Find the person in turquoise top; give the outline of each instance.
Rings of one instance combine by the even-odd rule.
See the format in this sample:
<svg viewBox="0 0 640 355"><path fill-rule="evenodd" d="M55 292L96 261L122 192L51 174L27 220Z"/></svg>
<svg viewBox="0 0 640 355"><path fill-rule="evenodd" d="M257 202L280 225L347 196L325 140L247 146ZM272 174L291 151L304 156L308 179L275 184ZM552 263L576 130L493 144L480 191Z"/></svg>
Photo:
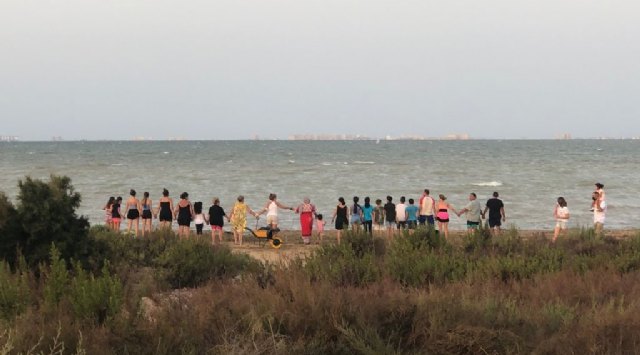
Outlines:
<svg viewBox="0 0 640 355"><path fill-rule="evenodd" d="M414 203L414 199L409 199L409 204L406 208L407 220L407 224L408 228L411 234L413 231L416 227L417 225L417 218L418 208Z"/></svg>
<svg viewBox="0 0 640 355"><path fill-rule="evenodd" d="M373 216L374 207L370 204L370 199L369 197L365 197L364 202L364 207L362 207L363 217L363 223L365 230L366 233L372 234Z"/></svg>

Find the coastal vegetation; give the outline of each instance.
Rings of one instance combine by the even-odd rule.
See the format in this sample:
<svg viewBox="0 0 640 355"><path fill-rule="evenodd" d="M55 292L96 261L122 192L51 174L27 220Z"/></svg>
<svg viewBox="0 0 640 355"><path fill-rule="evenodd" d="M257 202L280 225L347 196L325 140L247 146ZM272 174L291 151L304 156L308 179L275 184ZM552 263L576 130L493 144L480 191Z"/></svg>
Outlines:
<svg viewBox="0 0 640 355"><path fill-rule="evenodd" d="M522 238L516 228L492 238L486 230L456 240L422 229L411 235L398 235L392 242L358 233L346 233L341 245L327 244L302 257L280 264L262 263L226 246L211 246L208 239L180 239L168 230L157 230L150 237L136 238L97 226L89 228L75 212L79 198L65 178L54 177L48 182L29 179L20 185L21 195L25 186L42 196L37 202L19 197L16 207L5 197L0 198L0 240L4 260L0 266L0 354L200 354L207 353L272 354L322 354L437 353L441 354L480 353L634 353L640 344L640 237L633 232L623 238L596 237L591 229L574 230L554 244L541 237ZM46 211L56 211L65 215L47 218ZM45 211L26 211L25 207L41 208ZM33 214L39 213L43 221L34 221ZM74 229L63 225L71 220Z"/></svg>

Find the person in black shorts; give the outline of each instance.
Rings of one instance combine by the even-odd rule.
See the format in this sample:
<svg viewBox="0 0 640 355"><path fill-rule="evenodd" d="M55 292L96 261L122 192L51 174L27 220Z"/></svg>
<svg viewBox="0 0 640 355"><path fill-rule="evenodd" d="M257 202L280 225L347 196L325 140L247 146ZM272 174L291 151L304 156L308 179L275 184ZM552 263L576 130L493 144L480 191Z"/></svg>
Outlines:
<svg viewBox="0 0 640 355"><path fill-rule="evenodd" d="M494 234L500 234L502 222L506 222L506 216L505 214L503 201L498 198L499 196L498 192L494 192L493 197L487 201L486 206L482 214L482 218L485 218L486 212L489 211L488 222L489 226Z"/></svg>
<svg viewBox="0 0 640 355"><path fill-rule="evenodd" d="M337 243L340 244L341 240L341 231L348 227L349 222L348 215L348 208L343 197L338 198L339 203L336 207L336 209L333 214L332 222L335 221L335 227L336 231Z"/></svg>
<svg viewBox="0 0 640 355"><path fill-rule="evenodd" d="M384 206L385 216L385 223L387 227L387 237L392 240L394 231L396 224L396 205L392 201L392 196L386 196L387 202Z"/></svg>

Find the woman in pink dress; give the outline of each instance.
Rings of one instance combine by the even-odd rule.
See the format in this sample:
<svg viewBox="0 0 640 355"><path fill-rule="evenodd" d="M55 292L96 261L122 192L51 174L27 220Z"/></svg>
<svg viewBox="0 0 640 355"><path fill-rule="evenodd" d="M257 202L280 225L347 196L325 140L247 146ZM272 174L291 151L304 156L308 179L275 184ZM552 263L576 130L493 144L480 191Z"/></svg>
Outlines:
<svg viewBox="0 0 640 355"><path fill-rule="evenodd" d="M300 214L300 219L301 233L304 244L306 245L310 244L310 239L312 234L313 224L316 209L314 205L310 203L310 198L304 198L304 202L297 207L295 211L296 213Z"/></svg>

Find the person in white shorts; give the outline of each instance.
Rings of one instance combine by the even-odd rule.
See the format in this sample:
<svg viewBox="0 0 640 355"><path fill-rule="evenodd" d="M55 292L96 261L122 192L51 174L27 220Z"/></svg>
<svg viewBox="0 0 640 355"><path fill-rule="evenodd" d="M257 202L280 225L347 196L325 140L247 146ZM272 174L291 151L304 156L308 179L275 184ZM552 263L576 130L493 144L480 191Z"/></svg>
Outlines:
<svg viewBox="0 0 640 355"><path fill-rule="evenodd" d="M269 200L266 204L264 208L259 212L255 215L258 216L266 212L266 220L268 225L273 229L277 229L278 225L278 208L285 209L293 211L294 209L291 207L286 206L278 202L276 194L272 193L269 196Z"/></svg>
<svg viewBox="0 0 640 355"><path fill-rule="evenodd" d="M601 236L603 231L604 223L605 223L607 206L606 201L602 200L601 196L599 192L593 192L594 206L594 228L596 235Z"/></svg>
<svg viewBox="0 0 640 355"><path fill-rule="evenodd" d="M562 197L557 198L557 204L554 210L554 217L556 221L552 242L556 243L555 242L561 231L566 231L568 221L570 217L569 209L568 209L566 200Z"/></svg>

